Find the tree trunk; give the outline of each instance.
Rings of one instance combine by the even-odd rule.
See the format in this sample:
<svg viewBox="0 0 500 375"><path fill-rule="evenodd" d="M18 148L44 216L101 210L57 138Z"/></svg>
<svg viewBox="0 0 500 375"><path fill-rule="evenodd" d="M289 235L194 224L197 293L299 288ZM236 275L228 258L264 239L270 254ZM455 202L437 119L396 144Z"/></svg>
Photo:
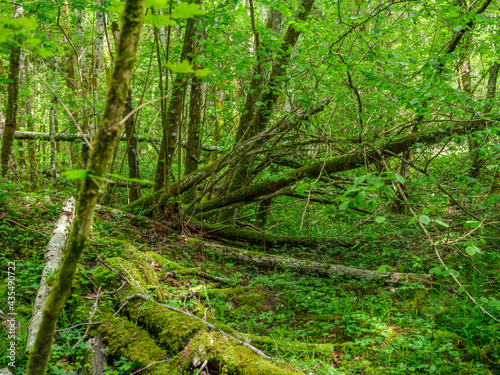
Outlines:
<svg viewBox="0 0 500 375"><path fill-rule="evenodd" d="M1 168L1 174L4 178L9 171L12 155L12 151L14 140L14 134L16 130L19 88L19 75L20 67L21 47L17 45L11 48L9 59L9 70L8 97L6 111L6 116L1 148L0 152ZM24 11L22 7L18 7L15 12L14 18L19 18L24 16Z"/></svg>
<svg viewBox="0 0 500 375"><path fill-rule="evenodd" d="M197 77L193 77L191 81L191 89L189 113L188 132L188 137L186 143L185 176L197 170L200 156L200 132L201 122L202 100L202 81ZM194 189L191 189L186 195L184 201L187 203L191 202L195 197L196 193Z"/></svg>
<svg viewBox="0 0 500 375"><path fill-rule="evenodd" d="M64 250L69 232L71 228L75 210L75 199L72 197L67 197L63 203L59 217L45 251L44 262L44 266L40 284L34 304L32 317L29 325L26 342L26 351L30 352L35 340L37 333L39 329L42 317L42 313L47 301L47 298L50 294L50 288L47 282L49 275L57 271L61 265Z"/></svg>
<svg viewBox="0 0 500 375"><path fill-rule="evenodd" d="M178 135L181 130L180 125L180 121L184 108L184 97L188 81L184 74L176 73L171 94L170 99L166 107L166 121L164 130L164 136L162 140L162 148L164 151L163 161L167 164L163 165L161 151L160 154L156 172L155 186L154 190L157 191L162 189L169 190L168 178L173 162L176 143L177 143ZM197 43L195 26L197 21L192 18L188 18L186 24L186 28L180 60L181 62L187 59L190 63ZM195 3L199 3L200 0L196 0Z"/></svg>
<svg viewBox="0 0 500 375"><path fill-rule="evenodd" d="M67 245L63 262L56 282L52 290L43 313L43 318L29 360L27 368L27 375L43 374L47 364L57 321L68 296L79 259L86 245L90 230L93 214L102 182L99 178L104 177L116 143L120 135L121 121L129 86L133 65L136 59L136 52L144 15L145 5L144 0L127 0L122 16L123 24L116 61L110 86L108 92L106 106L98 132L93 144L93 148L88 167L89 172L81 186L77 212Z"/></svg>
<svg viewBox="0 0 500 375"><path fill-rule="evenodd" d="M138 141L135 132L135 127L134 116L130 116L125 123L125 130L127 141L127 156L129 171L129 178L134 179L140 179L139 168L137 157L137 147ZM129 202L133 202L141 198L141 194L140 187L137 182L132 182L130 187L129 194ZM125 114L129 113L133 110L132 103L131 90L129 89L126 102L125 109Z"/></svg>
<svg viewBox="0 0 500 375"><path fill-rule="evenodd" d="M56 144L54 136L55 134L55 109L57 102L57 98L54 94L51 101L51 106L49 116L49 124L50 144L51 150L50 155L50 168L52 184L55 191L59 190L58 188L56 174ZM57 87L57 79L59 64L58 56L54 56L54 68L53 85L52 89L55 94Z"/></svg>
<svg viewBox="0 0 500 375"><path fill-rule="evenodd" d="M255 252L201 241L194 239L188 239L188 243L201 243L202 248L219 255L225 256L231 259L248 264L253 264L261 267L274 269L300 271L308 274L313 273L326 277L334 275L343 275L366 278L378 279L382 279L389 284L394 284L402 282L420 282L428 285L432 280L434 276L427 274L401 273L382 273L375 271L354 268L341 265L326 264L307 260L301 260L288 257L278 256Z"/></svg>

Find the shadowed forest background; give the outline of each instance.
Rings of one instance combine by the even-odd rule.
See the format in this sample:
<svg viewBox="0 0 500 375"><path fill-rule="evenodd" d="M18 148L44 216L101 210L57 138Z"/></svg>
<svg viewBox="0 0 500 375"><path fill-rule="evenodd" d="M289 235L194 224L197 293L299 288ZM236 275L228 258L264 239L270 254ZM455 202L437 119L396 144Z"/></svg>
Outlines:
<svg viewBox="0 0 500 375"><path fill-rule="evenodd" d="M500 210L500 158L497 83L500 59L500 5L496 0L468 1L277 0L177 1L160 0L36 1L0 3L0 236L2 347L1 367L13 374L108 374L500 374Z"/></svg>

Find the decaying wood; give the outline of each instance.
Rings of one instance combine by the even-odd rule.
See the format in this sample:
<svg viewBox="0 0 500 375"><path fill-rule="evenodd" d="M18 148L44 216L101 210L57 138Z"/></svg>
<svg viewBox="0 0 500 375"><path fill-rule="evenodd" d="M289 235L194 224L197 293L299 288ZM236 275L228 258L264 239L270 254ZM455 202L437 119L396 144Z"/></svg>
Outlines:
<svg viewBox="0 0 500 375"><path fill-rule="evenodd" d="M50 292L50 288L47 281L50 274L54 273L61 266L63 253L72 223L75 210L75 198L71 197L67 197L63 203L58 222L56 224L46 248L44 260L45 265L42 273L42 277L33 308L33 315L28 328L27 343L26 347L29 353L34 343L42 318L42 313L46 303L47 298Z"/></svg>
<svg viewBox="0 0 500 375"><path fill-rule="evenodd" d="M104 368L106 363L106 359L103 350L103 343L97 335L88 341L90 345L90 358L89 362L90 368L86 367L84 368L86 369L83 373L83 375L104 375Z"/></svg>
<svg viewBox="0 0 500 375"><path fill-rule="evenodd" d="M376 271L359 269L354 268L341 265L331 264L296 259L288 257L272 255L240 249L202 241L195 239L189 239L186 241L195 244L203 244L202 249L241 262L254 264L260 267L277 269L298 271L306 273L315 273L322 276L343 275L358 277L377 279L383 279L386 283L393 284L401 282L420 282L424 284L429 284L433 279L432 275L426 274L402 273L380 273Z"/></svg>

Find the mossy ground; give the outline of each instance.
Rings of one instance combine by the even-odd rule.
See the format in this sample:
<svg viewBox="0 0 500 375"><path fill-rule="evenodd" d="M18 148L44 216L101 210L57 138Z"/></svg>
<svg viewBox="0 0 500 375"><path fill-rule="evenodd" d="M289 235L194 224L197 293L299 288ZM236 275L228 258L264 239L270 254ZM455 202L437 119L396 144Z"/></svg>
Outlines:
<svg viewBox="0 0 500 375"><path fill-rule="evenodd" d="M464 298L448 279L442 276L429 288L414 283L387 287L381 282L339 277L325 278L292 272L257 269L253 266L237 264L204 251L194 242L172 234L160 225L135 216L116 216L105 210L96 213L91 243L82 260L72 292L59 324L59 329L89 321L89 314L99 290L99 307L93 320L105 322L90 329L88 335L99 334L105 343L108 359L108 374L127 374L160 360L161 373L193 373L196 353L204 352L214 370L229 374L278 373L300 370L317 374L416 374L425 373L448 374L500 374L500 327ZM0 219L3 244L7 249L0 259L4 272L8 261L16 261L18 290L16 309L20 323L25 327L30 317L30 307L38 286L44 248L53 221L57 218L60 201L49 202L35 196L12 199L2 210L10 213L9 220ZM374 269L383 264L401 272L426 272L436 261L426 255L419 238L406 228L400 228L412 241L401 242L382 233L375 239L371 233L359 238L359 245L353 248L327 247L312 249L302 247L266 249L271 253L306 259ZM259 366L248 367L248 349L236 345L226 346L226 339L208 330L203 323L165 309L151 302L131 301L116 318L112 316L127 296L137 292L148 294L157 301L188 311L234 335L247 340L276 359L274 364L262 361ZM85 365L86 345L81 340L88 327L84 326L57 334L49 370L51 374L77 373ZM477 258L481 273L463 269L462 276L473 294L482 296L481 304L499 315L488 303L498 295L494 282L498 280L499 262L494 251ZM22 351L24 337L22 333L18 339L19 349L17 374L22 374L26 357ZM196 275L196 269L227 280L224 285ZM454 251L443 255L450 264L461 265L461 255ZM118 273L111 271L97 260L96 254ZM123 276L132 282L122 287ZM0 310L6 311L5 299Z"/></svg>

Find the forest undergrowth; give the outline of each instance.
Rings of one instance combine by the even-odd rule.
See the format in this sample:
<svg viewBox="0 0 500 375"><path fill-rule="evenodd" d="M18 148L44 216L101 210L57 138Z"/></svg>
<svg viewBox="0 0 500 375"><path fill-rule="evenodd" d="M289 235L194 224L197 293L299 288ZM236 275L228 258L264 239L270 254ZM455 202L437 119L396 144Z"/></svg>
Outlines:
<svg viewBox="0 0 500 375"><path fill-rule="evenodd" d="M84 253L70 297L61 318L47 374L87 374L91 354L89 340L97 336L102 340L105 357L104 374L173 373L198 373L196 350L211 353L204 373L250 374L279 373L334 374L500 374L500 326L471 302L440 266L423 233L402 214L385 214L383 219L362 220L339 210L329 218L324 209L312 205L303 224L309 235L331 237L338 231L349 246L321 245L314 248L301 246L267 247L236 244L249 250L313 261L388 272L434 273L434 280L429 286L416 283L386 284L382 281L342 276L324 277L285 270L266 269L239 263L211 252L209 242L202 242L203 233L188 223L178 227L170 227L143 216L102 207L96 211L89 248ZM19 192L19 185L4 182L0 214L0 236L4 251L0 256L2 275L2 296L8 292L6 272L9 262L17 263L15 280L18 348L16 374L24 373L27 356L24 349L31 308L40 280L44 249L60 209L64 192L59 199L43 192L37 194ZM431 231L448 238L466 236L465 245L443 247L441 255L450 269L458 275L477 303L498 318L500 311L498 290L500 261L498 232L493 225L479 228L448 206L441 214L442 223L452 223L453 231L437 224ZM230 348L193 346L193 340L201 342L210 330L203 321L263 351L275 365L245 363L247 352L228 355ZM157 302L197 315L199 321L174 312L164 317L165 310ZM141 293L152 300L124 303L133 293ZM2 352L6 352L6 322L2 326ZM467 244L480 244L481 250L471 256ZM277 233L293 233L294 228L283 225ZM326 220L331 232L322 232L322 223ZM5 313L9 309L4 298L0 309ZM222 345L224 340L210 336L210 340ZM7 367L6 357L2 357L1 367ZM135 345L128 344L131 334ZM161 315L162 322L153 319Z"/></svg>

